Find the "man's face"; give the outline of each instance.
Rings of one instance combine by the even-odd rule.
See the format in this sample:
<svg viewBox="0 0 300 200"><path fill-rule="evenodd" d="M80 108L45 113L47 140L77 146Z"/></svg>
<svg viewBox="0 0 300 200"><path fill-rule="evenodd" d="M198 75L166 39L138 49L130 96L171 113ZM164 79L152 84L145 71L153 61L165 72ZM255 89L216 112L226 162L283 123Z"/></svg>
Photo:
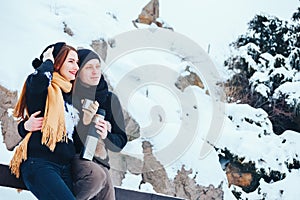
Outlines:
<svg viewBox="0 0 300 200"><path fill-rule="evenodd" d="M99 81L100 81L101 75L100 63L98 59L92 59L87 62L80 71L79 77L81 81L85 84L89 85L90 86L94 86L98 85Z"/></svg>

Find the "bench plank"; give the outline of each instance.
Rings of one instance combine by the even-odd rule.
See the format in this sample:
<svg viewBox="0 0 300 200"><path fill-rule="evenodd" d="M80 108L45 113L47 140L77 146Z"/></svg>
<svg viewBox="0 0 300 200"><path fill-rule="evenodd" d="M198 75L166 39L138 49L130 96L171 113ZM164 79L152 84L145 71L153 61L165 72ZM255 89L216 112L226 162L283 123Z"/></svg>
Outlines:
<svg viewBox="0 0 300 200"><path fill-rule="evenodd" d="M9 166L1 164L0 165L0 186L2 186L14 188L27 190L27 189L22 180L15 177L11 172L9 168Z"/></svg>
<svg viewBox="0 0 300 200"><path fill-rule="evenodd" d="M122 189L124 188L115 187L115 191L116 197L117 200L141 200L139 199L148 200L179 200L179 198L177 198L166 196L156 194L140 192L132 190ZM0 165L0 186L15 188L20 189L27 190L27 189L22 180L23 179L17 179L10 171L9 166L1 164Z"/></svg>

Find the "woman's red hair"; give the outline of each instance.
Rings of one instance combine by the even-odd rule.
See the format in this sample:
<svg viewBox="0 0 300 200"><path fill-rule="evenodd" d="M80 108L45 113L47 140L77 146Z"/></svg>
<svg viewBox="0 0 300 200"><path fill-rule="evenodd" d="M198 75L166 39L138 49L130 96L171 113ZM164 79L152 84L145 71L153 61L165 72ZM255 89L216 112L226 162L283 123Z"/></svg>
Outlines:
<svg viewBox="0 0 300 200"><path fill-rule="evenodd" d="M28 118L27 106L26 99L26 94L25 96L26 90L26 81L23 86L22 91L19 98L20 98L16 105L14 109L13 116L19 119L20 120ZM54 71L58 72L62 66L66 59L70 51L73 51L77 52L77 50L73 47L68 45L64 45L59 52L55 58L54 65Z"/></svg>

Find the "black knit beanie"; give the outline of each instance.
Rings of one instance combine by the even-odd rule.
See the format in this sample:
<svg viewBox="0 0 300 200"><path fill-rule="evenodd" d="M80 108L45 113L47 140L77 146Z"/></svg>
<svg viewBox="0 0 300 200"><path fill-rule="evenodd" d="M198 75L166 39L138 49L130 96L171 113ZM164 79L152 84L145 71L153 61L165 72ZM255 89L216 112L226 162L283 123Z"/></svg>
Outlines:
<svg viewBox="0 0 300 200"><path fill-rule="evenodd" d="M58 54L59 53L61 49L66 43L62 42L56 42L58 43L52 44L50 45L45 48L39 58L35 58L32 62L32 65L35 69L39 67L43 62L43 53L46 52L49 48L54 47L52 54L53 54L54 60Z"/></svg>
<svg viewBox="0 0 300 200"><path fill-rule="evenodd" d="M79 67L80 68L81 68L89 61L93 59L98 59L101 64L101 61L99 55L93 51L88 49L80 49L78 50L77 50L79 61L78 65Z"/></svg>

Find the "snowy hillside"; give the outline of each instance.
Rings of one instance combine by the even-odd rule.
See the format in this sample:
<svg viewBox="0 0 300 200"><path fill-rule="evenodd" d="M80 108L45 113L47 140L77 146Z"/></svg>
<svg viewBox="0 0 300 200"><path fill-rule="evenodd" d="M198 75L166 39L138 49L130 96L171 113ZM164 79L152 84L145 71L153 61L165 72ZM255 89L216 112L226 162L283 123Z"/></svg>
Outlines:
<svg viewBox="0 0 300 200"><path fill-rule="evenodd" d="M207 74L198 74L204 83L204 88L189 86L182 91L174 86L179 76L188 76L191 73L186 71L187 66L191 66L192 72L197 72L197 67L180 56L166 51L144 48L123 55L115 61L114 65L104 72L113 88L118 88L124 77L128 78L125 83L127 89L133 88L128 96L129 102L121 102L141 126L141 137L128 143L122 153L142 160L144 155L142 145L145 140L152 144L153 153L157 160L163 164L169 179L173 180L181 169L193 170L188 176L198 184L207 187L212 184L215 188L220 187L223 191L225 200L236 199L232 192L240 193L240 199L295 199L300 193L297 187L300 179L300 169L290 169L289 165L299 159L300 149L300 134L292 131L287 131L278 136L273 133L272 126L267 114L261 109L255 109L245 104L224 104L218 115L224 116L221 120L214 118L216 99L207 94L208 85L205 79ZM64 41L75 47L81 47L90 48L91 41L101 39L108 41L117 35L129 31L136 30L132 23L137 17L143 7L147 4L149 0L120 1L113 0L109 1L99 0L84 1L78 0L74 1L68 0L60 2L55 0L39 2L35 0L24 3L14 0L2 3L0 10L2 18L0 22L1 53L0 84L8 89L20 91L22 85L27 75L33 71L31 64L32 59L40 54L46 45L59 41ZM225 72L221 70L224 57L229 51L226 45L236 38L245 28L248 21L257 12L277 11L269 8L269 4L265 3L261 4L265 9L257 7L244 12L240 11L235 15L229 15L228 10L222 15L228 15L224 22L220 22L220 17L212 18L212 23L204 22L200 19L211 17L211 13L204 17L204 10L213 10L220 13L221 11L213 6L214 2L190 0L184 2L184 6L180 3L169 0L160 1L160 17L173 27L175 31L189 37L207 51L207 47L211 45L210 57L220 72L220 79L224 79ZM231 154L243 158L244 162L253 162L257 170L264 169L268 175L272 170L278 172L283 177L278 181L260 179L259 186L255 191L247 193L237 186L229 186L224 166L229 160L218 161L226 148ZM142 176L126 171L120 187L148 192L155 192L153 185L149 183L141 184ZM0 187L0 199L34 199L33 195L26 191L17 194L16 190ZM278 3L278 8L285 8L283 12L277 14L287 18L297 8L297 1L293 1L289 7L282 2ZM8 164L13 152L7 151L0 136L0 163ZM163 66L160 71L143 71L147 74L131 73L135 70L140 73L148 65ZM200 151L207 144L211 145L209 154L202 158ZM137 84L146 77L159 78L154 80L152 84ZM63 32L64 23L75 33L72 37ZM224 5L223 8L237 5L241 10L246 8L237 1L231 1L231 5ZM212 127L217 127L213 141L209 139L209 134ZM240 24L239 28L229 21L238 18L246 19L242 22L234 21ZM154 129L149 129L158 118L161 123ZM170 77L165 72L176 72L176 77ZM166 79L172 81L174 85L164 85ZM148 24L140 26L144 28L149 28ZM220 33L224 33L224 38L220 37ZM172 49L171 44L167 49ZM141 76L129 76L138 74Z"/></svg>

